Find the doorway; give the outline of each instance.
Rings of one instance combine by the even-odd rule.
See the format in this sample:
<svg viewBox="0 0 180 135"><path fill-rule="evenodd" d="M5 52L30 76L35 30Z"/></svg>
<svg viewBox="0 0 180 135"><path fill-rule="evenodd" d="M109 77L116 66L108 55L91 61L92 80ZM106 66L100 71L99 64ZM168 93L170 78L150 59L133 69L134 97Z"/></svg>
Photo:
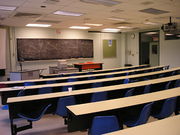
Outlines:
<svg viewBox="0 0 180 135"><path fill-rule="evenodd" d="M160 49L159 44L159 31L149 31L147 32L140 32L139 35L140 33L139 38L140 36L139 41L139 53L140 51L139 56L139 61L140 65L145 64L150 64L150 66L158 66L159 64L159 57L160 52L159 47Z"/></svg>

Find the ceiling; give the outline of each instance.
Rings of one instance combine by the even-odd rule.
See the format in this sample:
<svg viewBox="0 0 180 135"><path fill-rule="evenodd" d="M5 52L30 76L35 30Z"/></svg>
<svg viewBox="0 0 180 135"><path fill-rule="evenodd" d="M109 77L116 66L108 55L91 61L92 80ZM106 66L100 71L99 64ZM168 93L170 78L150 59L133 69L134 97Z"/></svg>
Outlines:
<svg viewBox="0 0 180 135"><path fill-rule="evenodd" d="M172 21L175 22L180 23L180 0L113 0L120 3L116 5L108 5L95 3L95 4L87 2L81 2L84 0L0 0L0 6L14 6L18 7L13 11L0 10L0 25L15 26L24 26L29 23L52 24L51 28L63 29L67 29L71 26L85 26L84 23L103 24L103 25L98 27L96 26L89 26L92 28L89 30L98 31L104 28L116 28L122 26L127 26L132 27L135 29L147 29L160 27L164 24L169 22L169 17L172 16ZM56 15L52 13L58 10L67 11L72 12L83 13L83 15L77 17L71 16ZM120 18L125 20L111 20L107 18ZM121 31L129 31L129 29L121 29ZM145 24L143 23L155 23L157 24ZM142 11L152 12L151 13L141 12ZM101 1L103 0L95 0L97 1ZM23 13L29 13L27 14L21 14ZM105 0L104 1L109 1Z"/></svg>

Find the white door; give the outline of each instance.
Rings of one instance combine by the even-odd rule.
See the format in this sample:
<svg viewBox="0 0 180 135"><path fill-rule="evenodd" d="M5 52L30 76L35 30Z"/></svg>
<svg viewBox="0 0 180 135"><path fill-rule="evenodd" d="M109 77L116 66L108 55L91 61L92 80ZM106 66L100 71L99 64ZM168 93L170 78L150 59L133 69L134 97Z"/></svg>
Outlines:
<svg viewBox="0 0 180 135"><path fill-rule="evenodd" d="M149 52L150 58L149 56L150 59L150 65L153 66L158 66L159 64L159 42L151 42L150 45L150 51L149 49L150 53Z"/></svg>

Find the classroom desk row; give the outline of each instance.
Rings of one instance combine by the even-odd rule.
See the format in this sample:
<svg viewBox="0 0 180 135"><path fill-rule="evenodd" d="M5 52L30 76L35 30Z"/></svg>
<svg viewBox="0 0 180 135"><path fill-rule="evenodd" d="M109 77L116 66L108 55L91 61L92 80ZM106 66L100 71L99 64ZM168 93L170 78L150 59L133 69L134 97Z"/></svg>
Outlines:
<svg viewBox="0 0 180 135"><path fill-rule="evenodd" d="M166 99L173 97L177 97L180 96L180 87L176 87L178 88L174 88L166 90L150 93L133 96L122 98L115 99L102 101L89 103L81 104L77 105L67 106L69 112L68 119L68 124L67 122L68 127L68 131L72 132L73 131L83 130L86 129L90 128L92 120L95 116L110 115L116 115L120 117L121 117L121 113L123 115L121 111L126 108L128 107L135 106L152 102L154 102Z"/></svg>
<svg viewBox="0 0 180 135"><path fill-rule="evenodd" d="M113 72L122 71L136 69L145 68L150 66L146 64L147 65L138 65L127 67L114 68L110 69L97 70L86 72L88 71L84 72L78 72L68 73L56 74L52 74L42 75L43 78L47 78L58 77L63 77L72 76L76 75L74 76L89 74L97 74L102 73ZM170 66L165 67L168 69L169 67Z"/></svg>
<svg viewBox="0 0 180 135"><path fill-rule="evenodd" d="M19 86L23 86L25 82L33 82L37 84L45 84L49 81L54 81L54 83L68 82L68 79L86 80L87 80L91 77L93 77L97 79L105 78L105 77L109 75L112 76L118 77L119 76L123 76L131 74L135 74L147 72L151 72L166 69L167 66L156 66L154 67L143 68L130 70L115 72L110 72L98 74L87 74L78 76L62 77L53 78L41 79L26 80L16 81L10 81L0 82L1 87L8 87Z"/></svg>
<svg viewBox="0 0 180 135"><path fill-rule="evenodd" d="M169 117L161 120L159 120L145 124L138 126L126 129L113 132L105 134L102 135L180 135L180 127L179 129L180 121L180 115L176 115L176 116Z"/></svg>
<svg viewBox="0 0 180 135"><path fill-rule="evenodd" d="M74 89L72 90L77 90L81 89L90 88L93 83L103 83L103 86L107 86L121 84L123 83L123 80L128 79L126 78L133 80L131 79L136 79L136 81L140 81L141 79L145 77L149 79L153 79L159 77L160 74L167 74L164 76L171 76L171 74L168 74L174 71L178 72L176 73L178 74L180 68L174 68L172 69L161 71L159 71L148 73L133 75L125 76L121 77L117 77L102 79L97 79L86 81L79 81L75 82L63 83L47 84L43 85L27 86L22 88L20 87L5 88L1 88L0 91L2 99L2 104L6 104L6 101L8 97L12 97L17 95L19 91L23 90L22 89L27 91L31 93L32 95L33 91L35 93L37 93L37 90L41 88L45 88L50 87L56 89L58 88L58 90L53 91L55 92L62 91L60 90L64 87L71 87ZM138 79L140 80L137 80Z"/></svg>

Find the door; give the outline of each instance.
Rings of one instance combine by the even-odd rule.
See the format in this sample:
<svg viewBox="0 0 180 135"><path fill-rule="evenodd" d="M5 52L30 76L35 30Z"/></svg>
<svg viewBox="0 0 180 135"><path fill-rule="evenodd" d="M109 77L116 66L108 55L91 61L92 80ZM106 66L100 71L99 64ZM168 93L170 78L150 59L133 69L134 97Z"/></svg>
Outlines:
<svg viewBox="0 0 180 135"><path fill-rule="evenodd" d="M158 66L159 64L159 43L157 42L150 42L150 50L149 48L150 53L149 51L150 57L150 65L153 66Z"/></svg>

